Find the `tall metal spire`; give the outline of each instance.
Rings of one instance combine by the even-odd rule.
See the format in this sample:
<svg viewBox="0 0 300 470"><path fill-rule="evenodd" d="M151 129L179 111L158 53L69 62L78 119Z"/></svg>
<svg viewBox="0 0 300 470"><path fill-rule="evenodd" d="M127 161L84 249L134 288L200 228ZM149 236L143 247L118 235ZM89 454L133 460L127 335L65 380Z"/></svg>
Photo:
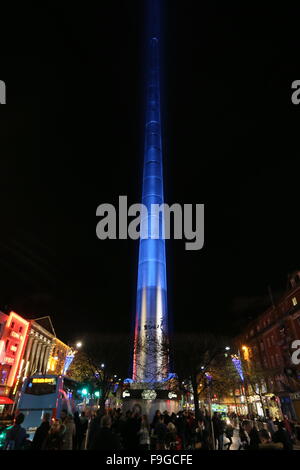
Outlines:
<svg viewBox="0 0 300 470"><path fill-rule="evenodd" d="M168 377L168 356L166 348L166 340L168 336L166 263L165 242L163 235L163 213L157 214L153 209L152 204L164 204L161 122L160 101L160 44L158 34L158 5L156 0L152 0L149 5L152 6L148 40L147 91L145 130L144 165L142 203L147 209L147 214L142 214L141 223L141 234L149 236L140 239L135 329L133 371L133 380L139 382L160 382ZM150 238L153 228L159 223L160 228L158 238Z"/></svg>

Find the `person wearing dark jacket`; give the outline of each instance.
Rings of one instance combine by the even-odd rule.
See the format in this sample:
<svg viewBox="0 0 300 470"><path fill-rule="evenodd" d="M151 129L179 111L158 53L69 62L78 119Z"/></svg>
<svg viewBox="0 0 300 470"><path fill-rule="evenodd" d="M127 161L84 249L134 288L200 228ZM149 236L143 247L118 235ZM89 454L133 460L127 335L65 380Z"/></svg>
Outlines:
<svg viewBox="0 0 300 470"><path fill-rule="evenodd" d="M282 443L283 445L283 449L286 450L293 450L293 443L288 433L284 427L284 423L279 423L278 425L278 429L273 435L273 442L278 443Z"/></svg>
<svg viewBox="0 0 300 470"><path fill-rule="evenodd" d="M111 430L111 419L109 415L104 415L101 420L101 427L97 430L93 439L90 446L90 450L108 450L112 451L112 450L116 451L121 449L120 441L118 436Z"/></svg>
<svg viewBox="0 0 300 470"><path fill-rule="evenodd" d="M209 448L209 434L205 426L205 423L203 418L198 419L198 426L195 428L194 433L194 446L195 450L208 450Z"/></svg>
<svg viewBox="0 0 300 470"><path fill-rule="evenodd" d="M213 425L214 437L217 444L218 442L218 446L217 450L223 450L224 434L224 424L221 418L220 417L218 412L215 412L213 417L212 420Z"/></svg>
<svg viewBox="0 0 300 470"><path fill-rule="evenodd" d="M165 448L166 442L166 438L168 430L167 427L164 422L164 417L160 416L154 430L156 437L156 450L164 450Z"/></svg>
<svg viewBox="0 0 300 470"><path fill-rule="evenodd" d="M64 434L66 429L65 425L59 420L57 419L52 423L47 436L42 446L42 450L62 450L63 446L63 442Z"/></svg>
<svg viewBox="0 0 300 470"><path fill-rule="evenodd" d="M247 420L243 422L243 426L249 437L250 438L250 442L248 448L250 450L257 450L260 443L260 439L258 431L255 426L251 421L250 421Z"/></svg>
<svg viewBox="0 0 300 470"><path fill-rule="evenodd" d="M88 443L87 448L90 449L91 444L93 441L96 434L100 428L101 420L103 416L103 415L99 408L96 412L96 416L90 421L90 424L87 431L88 437Z"/></svg>
<svg viewBox="0 0 300 470"><path fill-rule="evenodd" d="M234 429L231 423L229 422L226 427L225 430L225 436L228 438L229 442L228 442L223 446L226 447L227 445L227 450L230 450L230 448L232 444L232 438L234 433Z"/></svg>
<svg viewBox="0 0 300 470"><path fill-rule="evenodd" d="M13 426L8 432L6 436L5 447L5 449L10 450L22 450L25 444L27 436L26 431L21 425L24 421L25 417L23 413L19 413L16 418L15 420L15 424Z"/></svg>
<svg viewBox="0 0 300 470"><path fill-rule="evenodd" d="M283 450L283 444L278 442L279 443L272 442L271 434L265 429L263 429L259 431L260 444L258 446L258 450L274 451L275 450Z"/></svg>
<svg viewBox="0 0 300 470"><path fill-rule="evenodd" d="M46 412L43 416L43 419L41 424L37 429L34 435L31 448L35 450L41 450L43 446L43 444L47 437L50 429L50 414Z"/></svg>

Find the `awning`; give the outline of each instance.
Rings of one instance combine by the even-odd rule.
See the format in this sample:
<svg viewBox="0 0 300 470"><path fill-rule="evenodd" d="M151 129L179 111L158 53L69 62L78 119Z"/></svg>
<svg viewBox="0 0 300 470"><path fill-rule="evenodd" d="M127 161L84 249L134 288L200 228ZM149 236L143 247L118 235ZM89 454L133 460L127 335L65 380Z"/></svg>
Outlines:
<svg viewBox="0 0 300 470"><path fill-rule="evenodd" d="M0 397L0 405L13 404L14 402L14 401L7 397L1 396Z"/></svg>

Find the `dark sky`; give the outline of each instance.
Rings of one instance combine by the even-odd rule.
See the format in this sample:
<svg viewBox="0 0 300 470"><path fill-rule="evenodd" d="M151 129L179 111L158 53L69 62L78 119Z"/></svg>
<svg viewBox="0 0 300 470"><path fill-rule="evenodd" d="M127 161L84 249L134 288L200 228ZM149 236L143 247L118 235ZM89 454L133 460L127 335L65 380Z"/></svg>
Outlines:
<svg viewBox="0 0 300 470"><path fill-rule="evenodd" d="M144 105L143 82L143 1L120 1L98 2L98 7L83 3L63 2L63 6L33 6L28 2L14 11L4 12L6 28L1 30L0 80L6 80L8 105L0 107L1 177L0 282L0 310L11 308L28 317L51 315L58 335L65 341L79 338L90 331L130 331L135 302L138 244L132 241L98 240L95 235L97 206L105 202L117 204L119 195L128 195L130 203L140 202L143 149L143 121ZM199 331L206 329L230 334L249 313L259 313L268 303L268 284L277 293L286 287L287 273L299 267L299 108L291 104L291 82L299 78L299 12L284 5L257 8L250 2L242 7L230 2L171 1L163 1L164 48L162 101L163 105L166 203L205 203L205 247L200 251L185 251L182 241L168 242L169 310L173 316L175 331Z"/></svg>

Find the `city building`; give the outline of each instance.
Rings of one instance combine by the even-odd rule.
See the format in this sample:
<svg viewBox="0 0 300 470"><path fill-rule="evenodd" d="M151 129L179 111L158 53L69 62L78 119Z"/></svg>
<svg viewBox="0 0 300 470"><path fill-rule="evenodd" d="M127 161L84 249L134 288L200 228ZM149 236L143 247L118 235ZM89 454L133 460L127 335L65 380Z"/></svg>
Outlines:
<svg viewBox="0 0 300 470"><path fill-rule="evenodd" d="M41 318L29 321L28 338L22 360L22 367L18 376L12 395L14 396L19 388L19 384L22 384L23 378L39 373L46 374L48 367L48 363L55 338L55 332L50 317L43 317Z"/></svg>
<svg viewBox="0 0 300 470"><path fill-rule="evenodd" d="M64 343L56 337L53 340L52 347L49 358L47 366L47 374L53 374L58 375L63 374L65 367L66 359L70 352L70 347Z"/></svg>
<svg viewBox="0 0 300 470"><path fill-rule="evenodd" d="M0 317L1 333L0 340L0 414L6 405L12 405L13 401L12 396L21 370L23 366L23 358L28 338L28 331L31 323L14 312L10 312L9 316L1 312Z"/></svg>
<svg viewBox="0 0 300 470"><path fill-rule="evenodd" d="M270 411L273 407L280 406L283 414L287 414L290 418L300 420L300 365L293 362L292 356L295 351L293 347L295 340L300 340L300 270L290 275L288 279L288 286L286 291L276 304L272 304L269 308L248 324L236 339L236 344L247 367L258 370L264 376L265 382L263 393L265 407Z"/></svg>
<svg viewBox="0 0 300 470"><path fill-rule="evenodd" d="M45 374L47 373L59 375L65 373L73 359L76 351L57 338L51 321L50 317L43 317L32 320L25 319L13 311L8 314L0 312L0 415L5 411L10 413L13 409L18 397L22 384L26 377L30 376L37 373Z"/></svg>

